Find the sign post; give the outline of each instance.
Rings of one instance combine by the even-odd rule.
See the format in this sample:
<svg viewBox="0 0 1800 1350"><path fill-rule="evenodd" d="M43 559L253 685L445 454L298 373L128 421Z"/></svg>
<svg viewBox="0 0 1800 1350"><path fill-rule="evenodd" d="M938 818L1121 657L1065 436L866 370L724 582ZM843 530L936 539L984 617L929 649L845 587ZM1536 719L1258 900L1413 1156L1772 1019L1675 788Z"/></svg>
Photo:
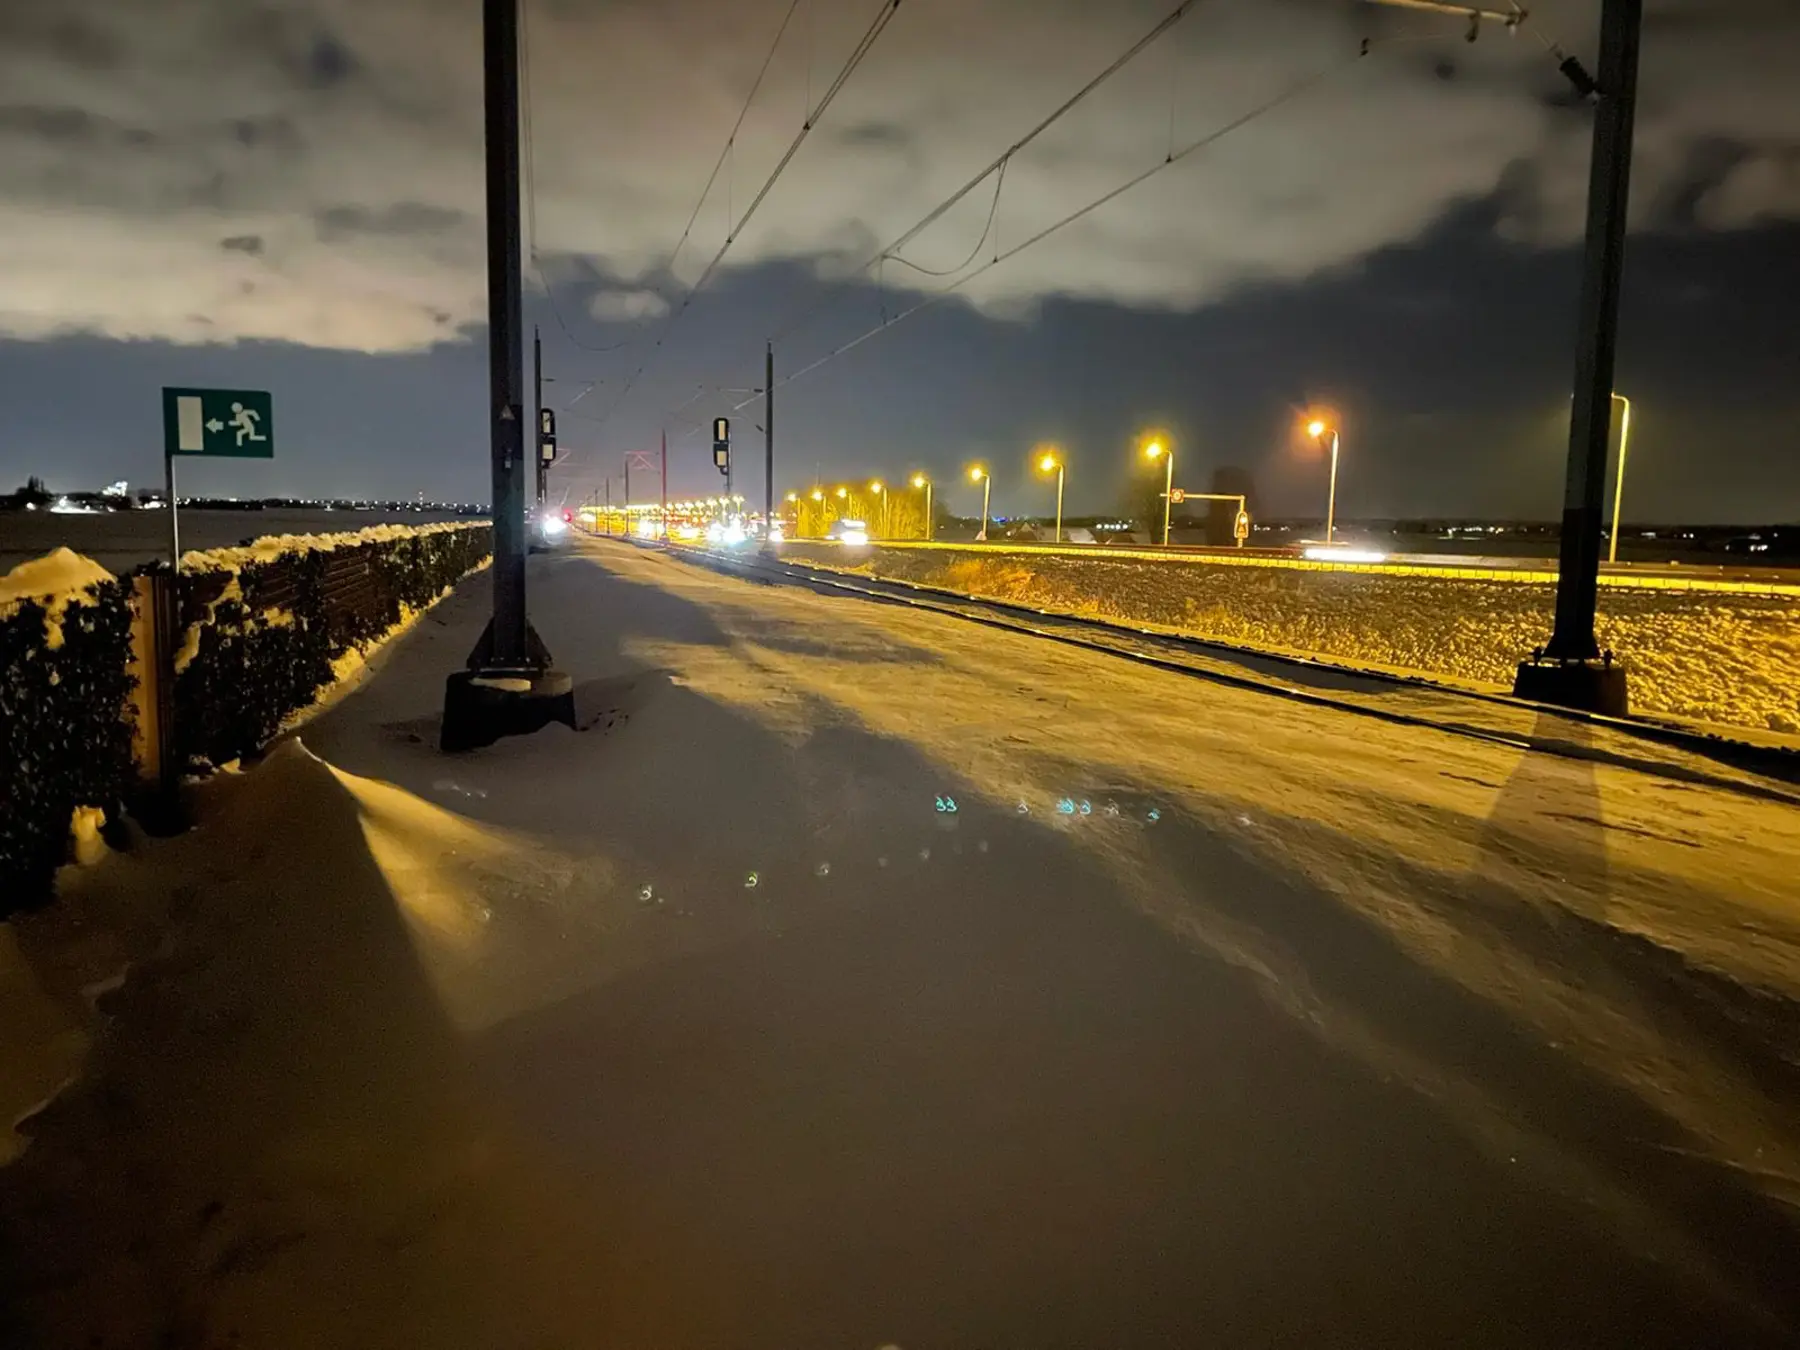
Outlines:
<svg viewBox="0 0 1800 1350"><path fill-rule="evenodd" d="M271 395L265 391L165 387L161 392L165 448L165 486L170 514L171 570L179 572L180 546L175 459L183 456L203 458L273 458L275 442Z"/></svg>

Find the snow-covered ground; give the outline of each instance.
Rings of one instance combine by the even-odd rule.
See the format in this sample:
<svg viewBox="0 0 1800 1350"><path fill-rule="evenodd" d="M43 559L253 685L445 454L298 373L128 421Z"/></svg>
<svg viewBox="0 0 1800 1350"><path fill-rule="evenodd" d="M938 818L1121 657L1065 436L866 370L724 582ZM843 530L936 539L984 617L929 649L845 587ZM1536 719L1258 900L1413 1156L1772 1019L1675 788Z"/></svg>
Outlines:
<svg viewBox="0 0 1800 1350"><path fill-rule="evenodd" d="M0 1334L44 1345L471 1346L1781 1345L1800 1333L1800 816L1787 789L1695 760L1670 777L1628 768L1604 735L1577 761L1316 710L889 606L743 582L620 544L591 544L590 555L533 560L535 623L577 685L581 725L454 758L434 750L442 684L480 632L488 587L472 580L376 658L365 684L256 768L205 785L198 828L70 875L59 907L14 926L18 1020L33 1019L47 1093L93 1035L85 1080L24 1126L32 1147L1 1174Z"/></svg>
<svg viewBox="0 0 1800 1350"><path fill-rule="evenodd" d="M1510 689L1517 663L1549 637L1554 609L1554 586L1509 580L1213 565L1200 560L994 551L877 548L849 553L836 547L798 542L783 549L797 560L1113 620L1153 624L1266 651L1300 653L1377 668L1430 674L1488 688ZM1800 734L1800 604L1790 596L1671 590L1614 583L1600 587L1597 637L1629 667L1634 710L1791 735Z"/></svg>

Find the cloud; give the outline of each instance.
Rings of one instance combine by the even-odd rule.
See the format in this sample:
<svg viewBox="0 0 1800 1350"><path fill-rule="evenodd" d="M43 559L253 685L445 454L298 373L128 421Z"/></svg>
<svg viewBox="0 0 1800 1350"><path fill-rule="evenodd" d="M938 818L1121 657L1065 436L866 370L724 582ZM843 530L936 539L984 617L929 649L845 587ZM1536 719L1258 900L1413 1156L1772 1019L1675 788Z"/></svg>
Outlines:
<svg viewBox="0 0 1800 1350"><path fill-rule="evenodd" d="M362 350L413 350L454 338L485 315L479 6L446 0L61 0L55 7L0 0L0 235L0 335L33 338L74 331L199 343L264 338ZM1335 67L1324 83L987 274L967 294L992 313L1022 313L1052 294L1093 297L1146 308L1198 307L1250 281L1299 281L1418 236L1459 203L1498 197L1505 236L1534 247L1566 244L1580 227L1589 123L1534 37L1490 31L1468 46L1460 23L1338 0L1211 0L1009 167L990 237L981 237L993 194L985 186L906 248L908 259L934 271L991 257L1309 74ZM602 320L648 319L711 258L865 27L875 5L805 1L670 277L662 270L775 29L786 0L529 0L533 229L540 254L610 280L589 305ZM800 261L831 277L905 229L1151 26L1172 0L908 0L729 253L728 266ZM1649 0L1635 201L1638 226L1729 230L1800 216L1800 105L1788 88L1800 17L1789 0ZM1592 67L1598 0L1540 0L1533 19ZM1696 146L1743 147L1699 193L1693 185ZM943 283L890 264L883 284L928 289Z"/></svg>
<svg viewBox="0 0 1800 1350"><path fill-rule="evenodd" d="M655 291L638 289L634 290L603 290L595 294L589 304L590 313L597 319L606 322L618 322L661 317L669 312L670 306L667 300Z"/></svg>

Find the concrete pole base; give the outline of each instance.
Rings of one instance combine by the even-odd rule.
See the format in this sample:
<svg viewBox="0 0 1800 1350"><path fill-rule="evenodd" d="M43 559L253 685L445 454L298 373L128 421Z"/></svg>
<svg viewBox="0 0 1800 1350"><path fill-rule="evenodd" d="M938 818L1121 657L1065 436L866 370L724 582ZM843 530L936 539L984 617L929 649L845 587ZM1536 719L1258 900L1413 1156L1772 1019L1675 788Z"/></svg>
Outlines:
<svg viewBox="0 0 1800 1350"><path fill-rule="evenodd" d="M554 722L576 728L572 679L560 671L480 669L456 671L447 678L439 749L449 753L489 746L502 737L531 734Z"/></svg>
<svg viewBox="0 0 1800 1350"><path fill-rule="evenodd" d="M1610 716L1627 716L1629 708L1626 672L1622 666L1593 662L1526 661L1518 666L1513 693L1517 698Z"/></svg>

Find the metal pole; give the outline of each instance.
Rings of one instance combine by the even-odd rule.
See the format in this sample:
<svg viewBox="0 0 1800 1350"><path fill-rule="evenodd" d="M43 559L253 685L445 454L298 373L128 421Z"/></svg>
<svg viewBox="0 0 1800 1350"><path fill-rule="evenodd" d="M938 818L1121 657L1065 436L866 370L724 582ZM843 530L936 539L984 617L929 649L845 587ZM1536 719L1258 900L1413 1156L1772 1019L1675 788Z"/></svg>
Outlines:
<svg viewBox="0 0 1800 1350"><path fill-rule="evenodd" d="M493 535L493 615L487 633L471 658L471 664L524 669L529 660L526 607L522 390L519 87L517 0L484 0L484 99L485 107L487 246Z"/></svg>
<svg viewBox="0 0 1800 1350"><path fill-rule="evenodd" d="M1609 544L1609 564L1617 564L1620 513L1631 425L1632 409L1630 399L1615 392L1611 397L1622 405L1620 442Z"/></svg>
<svg viewBox="0 0 1800 1350"><path fill-rule="evenodd" d="M1170 546L1172 497L1172 467L1173 455L1172 449L1165 452L1166 465L1165 486L1165 513L1162 543L1165 549Z"/></svg>
<svg viewBox="0 0 1800 1350"><path fill-rule="evenodd" d="M991 474L984 474L984 497L980 538L985 543L987 534L991 493Z"/></svg>
<svg viewBox="0 0 1800 1350"><path fill-rule="evenodd" d="M1330 483L1328 501L1327 536L1326 544L1330 545L1334 538L1335 504L1335 489L1338 466L1340 439L1339 432L1334 429L1332 433L1332 448L1330 470Z"/></svg>
<svg viewBox="0 0 1800 1350"><path fill-rule="evenodd" d="M765 345L765 419L764 423L765 441L765 547L769 541L769 534L774 518L774 416L773 401L774 377L772 341ZM796 533L798 534L798 509L796 515Z"/></svg>
<svg viewBox="0 0 1800 1350"><path fill-rule="evenodd" d="M924 534L925 542L931 542L933 538L934 526L933 499L933 482L928 478L925 483L926 499L926 516Z"/></svg>
<svg viewBox="0 0 1800 1350"><path fill-rule="evenodd" d="M540 509L547 499L547 467L544 461L541 432L543 421L543 369L540 330L534 325L533 355L534 359L535 414L534 429L531 437L535 467L536 504Z"/></svg>
<svg viewBox="0 0 1800 1350"><path fill-rule="evenodd" d="M610 537L612 533L611 523L612 507L610 485L610 475L604 477L605 495L605 509L606 533Z"/></svg>
<svg viewBox="0 0 1800 1350"><path fill-rule="evenodd" d="M659 537L666 543L668 539L667 511L668 507L667 486L667 436L665 428L661 436L661 461Z"/></svg>
<svg viewBox="0 0 1800 1350"><path fill-rule="evenodd" d="M630 471L631 467L630 452L627 452L624 459L623 473L624 479L624 507L626 514L627 533L629 534L629 509L631 500L630 485Z"/></svg>
<svg viewBox="0 0 1800 1350"><path fill-rule="evenodd" d="M1557 663L1583 663L1600 656L1595 633L1599 544L1625 242L1643 0L1604 0L1597 86L1599 101L1595 119L1577 357L1561 538L1555 624L1544 654Z"/></svg>
<svg viewBox="0 0 1800 1350"><path fill-rule="evenodd" d="M1058 485L1056 515L1055 542L1061 544L1062 528L1063 499L1065 476L1065 467L1058 464Z"/></svg>
<svg viewBox="0 0 1800 1350"><path fill-rule="evenodd" d="M179 575L181 554L176 493L176 474L174 466L174 455L165 452L165 487L170 525L171 567L172 574Z"/></svg>

